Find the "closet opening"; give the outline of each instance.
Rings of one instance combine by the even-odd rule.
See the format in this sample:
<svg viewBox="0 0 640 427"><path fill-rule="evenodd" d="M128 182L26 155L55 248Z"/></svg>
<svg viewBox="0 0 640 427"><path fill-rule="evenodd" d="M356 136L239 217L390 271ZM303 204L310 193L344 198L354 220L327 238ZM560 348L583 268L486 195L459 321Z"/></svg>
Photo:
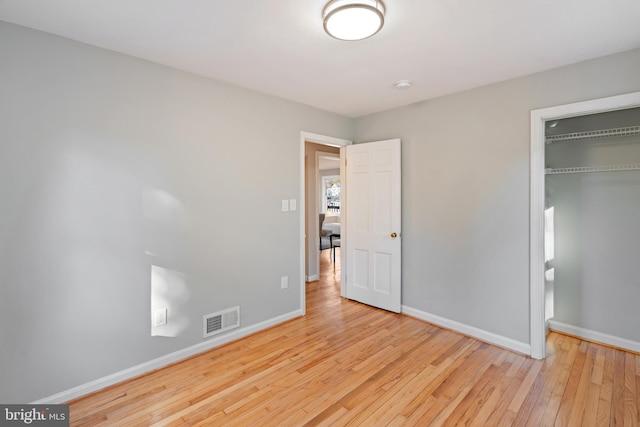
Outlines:
<svg viewBox="0 0 640 427"><path fill-rule="evenodd" d="M532 111L531 200L531 356L537 358L545 358L545 334L548 329L634 351L640 351L640 311L636 309L640 296L640 196L640 92L626 95Z"/></svg>
<svg viewBox="0 0 640 427"><path fill-rule="evenodd" d="M545 125L545 318L549 329L626 348L624 341L640 343L640 310L636 309L640 297L640 131L640 107L549 121Z"/></svg>

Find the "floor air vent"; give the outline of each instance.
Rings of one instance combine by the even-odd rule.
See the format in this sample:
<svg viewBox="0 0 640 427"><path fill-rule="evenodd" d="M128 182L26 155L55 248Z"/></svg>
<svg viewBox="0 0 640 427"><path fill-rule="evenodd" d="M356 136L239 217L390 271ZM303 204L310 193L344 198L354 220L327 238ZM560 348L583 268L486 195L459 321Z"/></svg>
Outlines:
<svg viewBox="0 0 640 427"><path fill-rule="evenodd" d="M211 314L205 315L203 318L203 339L212 336L240 326L240 310L239 306L237 306Z"/></svg>

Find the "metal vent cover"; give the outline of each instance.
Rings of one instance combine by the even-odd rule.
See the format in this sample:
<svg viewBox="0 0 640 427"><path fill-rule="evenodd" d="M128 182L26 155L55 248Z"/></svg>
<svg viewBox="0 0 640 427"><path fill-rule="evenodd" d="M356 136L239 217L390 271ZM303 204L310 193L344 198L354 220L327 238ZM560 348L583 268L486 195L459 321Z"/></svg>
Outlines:
<svg viewBox="0 0 640 427"><path fill-rule="evenodd" d="M211 336L215 335L240 326L240 309L239 305L234 307L203 316L203 338L207 338Z"/></svg>

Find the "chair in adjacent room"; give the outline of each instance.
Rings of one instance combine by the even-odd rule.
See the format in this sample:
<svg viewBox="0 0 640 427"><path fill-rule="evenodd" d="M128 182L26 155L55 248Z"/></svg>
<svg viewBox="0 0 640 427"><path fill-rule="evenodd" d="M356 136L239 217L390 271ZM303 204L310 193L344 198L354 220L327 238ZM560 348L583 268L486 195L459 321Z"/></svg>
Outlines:
<svg viewBox="0 0 640 427"><path fill-rule="evenodd" d="M336 248L341 246L340 235L337 235L333 234L328 237L330 237L330 241L332 253L333 261L335 264L336 251L335 247Z"/></svg>
<svg viewBox="0 0 640 427"><path fill-rule="evenodd" d="M319 216L319 250L321 251L324 249L330 248L330 246L324 247L323 246L323 237L325 240L329 238L331 234L331 231L323 228L325 217L325 213L320 213Z"/></svg>

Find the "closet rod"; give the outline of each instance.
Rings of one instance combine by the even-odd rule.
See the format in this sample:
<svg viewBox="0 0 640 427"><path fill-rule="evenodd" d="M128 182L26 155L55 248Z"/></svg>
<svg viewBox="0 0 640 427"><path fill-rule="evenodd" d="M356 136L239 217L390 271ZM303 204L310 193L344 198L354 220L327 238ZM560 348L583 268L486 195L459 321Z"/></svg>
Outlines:
<svg viewBox="0 0 640 427"><path fill-rule="evenodd" d="M571 167L565 168L549 168L545 169L545 175L564 174L576 173L599 172L629 171L640 170L640 164L628 164L624 165L600 166Z"/></svg>
<svg viewBox="0 0 640 427"><path fill-rule="evenodd" d="M546 143L549 144L557 142L576 141L581 140L627 136L640 135L640 126L628 126L630 127L625 127L609 129L596 130L592 131L578 132L548 136L545 139Z"/></svg>

